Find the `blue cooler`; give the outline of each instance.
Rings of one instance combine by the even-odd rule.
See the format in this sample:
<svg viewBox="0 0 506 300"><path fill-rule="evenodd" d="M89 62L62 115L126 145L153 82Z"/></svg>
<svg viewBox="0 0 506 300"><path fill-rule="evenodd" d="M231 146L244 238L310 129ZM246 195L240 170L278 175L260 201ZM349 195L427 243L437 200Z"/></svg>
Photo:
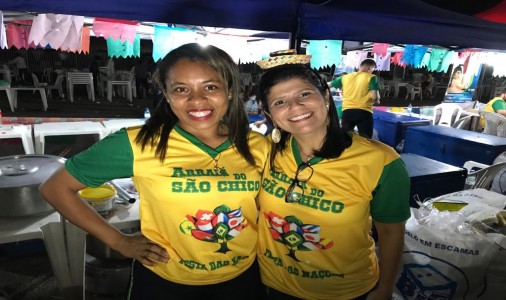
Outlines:
<svg viewBox="0 0 506 300"><path fill-rule="evenodd" d="M410 177L410 198L409 202L411 207L419 208L415 200L415 196L422 201L428 198L434 198L442 195L464 190L465 181L467 176L467 170L463 168L457 167L415 154L409 153L402 153L401 158L405 164L408 173Z"/></svg>
<svg viewBox="0 0 506 300"><path fill-rule="evenodd" d="M394 148L405 138L406 134L406 128L413 126L427 126L431 125L430 120L422 118L411 116L397 114L390 112L386 112L382 111L374 110L373 114L374 128L378 133L378 139L382 142L389 145Z"/></svg>
<svg viewBox="0 0 506 300"><path fill-rule="evenodd" d="M506 138L500 137L459 129L437 125L435 126L425 126L408 128L404 146L404 152L417 154L429 158L455 166L462 167L466 161L470 160L489 165L493 164L495 158L506 150Z"/></svg>

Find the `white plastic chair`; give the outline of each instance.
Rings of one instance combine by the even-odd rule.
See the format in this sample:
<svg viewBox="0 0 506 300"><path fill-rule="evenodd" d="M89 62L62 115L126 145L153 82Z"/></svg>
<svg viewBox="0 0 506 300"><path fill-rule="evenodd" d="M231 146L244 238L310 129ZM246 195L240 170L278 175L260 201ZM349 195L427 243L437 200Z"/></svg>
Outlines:
<svg viewBox="0 0 506 300"><path fill-rule="evenodd" d="M415 86L411 84L406 84L405 86L407 90L406 97L405 99L407 100L409 95L411 95L411 101L414 101L416 95L418 95L419 96L421 101L422 101L422 91L421 86Z"/></svg>
<svg viewBox="0 0 506 300"><path fill-rule="evenodd" d="M95 102L95 94L94 90L93 77L92 73L88 72L68 72L67 74L68 86L67 86L70 102L73 102L74 98L74 85L86 85L88 95L88 99L89 99Z"/></svg>
<svg viewBox="0 0 506 300"><path fill-rule="evenodd" d="M484 113L483 116L485 120L485 126L484 131L483 133L491 135L493 135L501 137L506 137L506 117L505 117L501 114L489 112L491 113Z"/></svg>
<svg viewBox="0 0 506 300"><path fill-rule="evenodd" d="M473 161L467 161L463 167L468 170L468 175L466 179L464 189L472 189L481 188L490 189L494 176L506 166L506 162L498 163L490 166L490 165L483 164Z"/></svg>
<svg viewBox="0 0 506 300"><path fill-rule="evenodd" d="M38 88L43 87L45 88L48 84L47 83L43 83L39 81L37 76L33 73L31 73L34 84L34 87ZM35 94L35 91L34 92Z"/></svg>
<svg viewBox="0 0 506 300"><path fill-rule="evenodd" d="M471 115L464 117L459 119L455 121L451 127L459 129L469 130L469 126L473 116Z"/></svg>
<svg viewBox="0 0 506 300"><path fill-rule="evenodd" d="M106 90L107 86L107 81L115 79L115 68L114 59L110 58L107 63L106 67L101 67L99 68L98 89L99 95L104 98Z"/></svg>
<svg viewBox="0 0 506 300"><path fill-rule="evenodd" d="M266 124L261 124L258 128L254 123L250 123L249 126L252 131L255 131L260 133L264 136L268 129L268 128Z"/></svg>
<svg viewBox="0 0 506 300"><path fill-rule="evenodd" d="M137 97L136 93L135 74L135 67L132 67L128 74L128 78L125 80L108 80L107 83L107 98L109 102L112 102L113 90L113 86L118 86L126 88L126 95L127 99L131 102L133 102L133 100L132 95L136 97Z"/></svg>
<svg viewBox="0 0 506 300"><path fill-rule="evenodd" d="M456 104L450 103L442 103L434 107L433 118L434 125L437 125L451 127L460 117L463 111L462 107Z"/></svg>
<svg viewBox="0 0 506 300"><path fill-rule="evenodd" d="M64 75L62 74L59 75L58 74L54 84L46 86L48 98L52 99L52 92L53 90L57 90L59 94L60 98L64 98L63 86L62 86L64 78Z"/></svg>
<svg viewBox="0 0 506 300"><path fill-rule="evenodd" d="M379 80L380 92L380 96L383 98L385 98L389 96L392 88L389 84L388 86L384 80L380 78Z"/></svg>

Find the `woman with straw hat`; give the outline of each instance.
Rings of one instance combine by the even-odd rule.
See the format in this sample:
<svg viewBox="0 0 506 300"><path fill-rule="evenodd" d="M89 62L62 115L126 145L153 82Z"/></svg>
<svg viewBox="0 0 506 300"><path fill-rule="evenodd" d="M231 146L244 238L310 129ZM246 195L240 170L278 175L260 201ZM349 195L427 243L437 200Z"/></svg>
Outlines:
<svg viewBox="0 0 506 300"><path fill-rule="evenodd" d="M266 115L273 123L271 154L265 168L259 199L260 210L258 258L263 282L266 287L265 299L391 299L395 280L403 249L404 223L409 217L409 177L400 156L391 148L379 142L370 140L353 133L341 131L335 105L331 97L327 83L306 65L288 64L276 65L272 62L270 68L262 76L259 83L259 98L262 102ZM370 234L373 222L379 235L379 265L375 250L376 243Z"/></svg>

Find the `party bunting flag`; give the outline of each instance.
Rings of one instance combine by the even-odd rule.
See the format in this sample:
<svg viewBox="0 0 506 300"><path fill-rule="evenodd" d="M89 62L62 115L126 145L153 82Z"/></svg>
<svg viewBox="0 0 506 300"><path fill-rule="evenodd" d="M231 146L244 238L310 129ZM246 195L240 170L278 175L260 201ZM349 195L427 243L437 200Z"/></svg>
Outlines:
<svg viewBox="0 0 506 300"><path fill-rule="evenodd" d="M312 55L310 62L311 67L316 69L329 66L335 65L339 65L342 59L342 40L310 40L307 49L307 54Z"/></svg>
<svg viewBox="0 0 506 300"><path fill-rule="evenodd" d="M139 36L135 36L133 44L128 41L121 42L121 39L114 39L111 37L107 38L107 44L108 56L113 57L123 57L125 58L129 56L140 57L140 40Z"/></svg>
<svg viewBox="0 0 506 300"><path fill-rule="evenodd" d="M374 59L376 62L377 67L375 68L379 71L390 71L391 53L387 52L387 53L385 56L379 55L375 53L374 55Z"/></svg>
<svg viewBox="0 0 506 300"><path fill-rule="evenodd" d="M84 16L77 16L58 14L39 14L34 18L29 37L29 42L32 42L36 45L40 44L43 47L49 44L54 49L61 49L73 51L80 51L82 30L84 22Z"/></svg>
<svg viewBox="0 0 506 300"><path fill-rule="evenodd" d="M172 50L184 44L195 42L197 38L196 32L187 29L179 28L174 28L166 26L155 25L154 29L153 46L153 59L155 62L164 57L168 53Z"/></svg>
<svg viewBox="0 0 506 300"><path fill-rule="evenodd" d="M0 11L0 48L3 49L7 48L7 42L6 31L3 18L3 13L4 12Z"/></svg>
<svg viewBox="0 0 506 300"><path fill-rule="evenodd" d="M80 49L82 53L89 53L90 43L90 30L92 30L88 27L83 27L82 32L81 45Z"/></svg>
<svg viewBox="0 0 506 300"><path fill-rule="evenodd" d="M357 50L358 51L348 51L346 57L345 66L357 69L359 68L362 61L367 58L369 52L365 51L361 51Z"/></svg>
<svg viewBox="0 0 506 300"><path fill-rule="evenodd" d="M19 49L22 48L28 49L31 46L28 40L30 33L31 25L33 20L14 20L9 22L6 26L7 44L9 48L14 46Z"/></svg>
<svg viewBox="0 0 506 300"><path fill-rule="evenodd" d="M387 55L390 44L386 43L374 43L373 46L372 50L372 54L376 54L379 56L383 56L383 57Z"/></svg>
<svg viewBox="0 0 506 300"><path fill-rule="evenodd" d="M93 31L96 36L102 36L107 40L110 36L115 40L119 39L122 42L129 41L132 45L136 36L137 30L139 23L135 22L122 20L101 18L95 18L93 25Z"/></svg>

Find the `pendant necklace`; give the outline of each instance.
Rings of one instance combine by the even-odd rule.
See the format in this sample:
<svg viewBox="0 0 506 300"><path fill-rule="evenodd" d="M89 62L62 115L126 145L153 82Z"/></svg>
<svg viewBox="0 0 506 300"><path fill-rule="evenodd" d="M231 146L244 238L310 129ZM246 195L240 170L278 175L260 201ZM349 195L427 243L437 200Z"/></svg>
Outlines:
<svg viewBox="0 0 506 300"><path fill-rule="evenodd" d="M214 158L211 156L215 163L215 165L213 169L216 172L221 171L221 169L223 168L219 167L219 160L221 156L221 153L220 153L215 157Z"/></svg>

